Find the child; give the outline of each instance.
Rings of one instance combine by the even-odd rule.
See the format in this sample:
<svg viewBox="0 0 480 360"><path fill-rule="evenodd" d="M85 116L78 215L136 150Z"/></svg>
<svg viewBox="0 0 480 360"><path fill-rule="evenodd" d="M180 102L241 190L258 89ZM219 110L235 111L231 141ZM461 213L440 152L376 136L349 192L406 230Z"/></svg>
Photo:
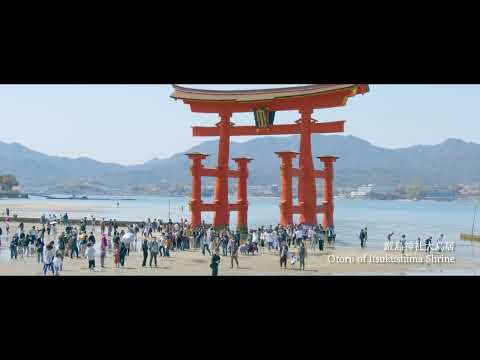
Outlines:
<svg viewBox="0 0 480 360"><path fill-rule="evenodd" d="M212 270L212 276L218 276L218 270L219 264L221 260L219 255L219 251L220 250L216 249L213 256L212 255L210 267Z"/></svg>
<svg viewBox="0 0 480 360"><path fill-rule="evenodd" d="M113 253L114 261L116 268L119 268L120 262L120 257L119 244L117 243L114 244Z"/></svg>
<svg viewBox="0 0 480 360"><path fill-rule="evenodd" d="M291 255L291 266L294 267L295 267L295 266L297 259L295 255L296 254L292 252Z"/></svg>
<svg viewBox="0 0 480 360"><path fill-rule="evenodd" d="M56 255L53 261L54 276L59 276L60 269L61 271L63 267L63 262L62 253L59 251L57 251Z"/></svg>
<svg viewBox="0 0 480 360"><path fill-rule="evenodd" d="M94 271L95 265L95 249L92 242L88 242L87 246L86 257L88 261L90 271Z"/></svg>
<svg viewBox="0 0 480 360"><path fill-rule="evenodd" d="M48 244L46 248L43 270L44 275L46 276L49 269L53 272L51 273L54 274L53 263L53 262L55 255L53 248L51 244Z"/></svg>

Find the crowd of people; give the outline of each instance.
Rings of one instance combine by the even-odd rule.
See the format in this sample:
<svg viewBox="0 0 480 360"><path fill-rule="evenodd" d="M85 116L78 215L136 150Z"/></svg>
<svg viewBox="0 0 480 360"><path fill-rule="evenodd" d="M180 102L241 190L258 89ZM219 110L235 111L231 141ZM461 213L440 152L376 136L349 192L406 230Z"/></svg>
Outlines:
<svg viewBox="0 0 480 360"><path fill-rule="evenodd" d="M85 217L81 220L78 226L74 226L66 213L62 215L42 215L39 221L40 225L26 229L25 224L20 222L17 229L10 238L10 220L5 222L5 239L9 240L10 256L13 261L35 255L45 274L59 275L62 270L64 258L87 260L89 271L96 271L97 248L99 249L100 267L104 268L107 254L111 254L114 266L118 268L123 267L131 251L141 251L143 256L142 267L157 267L160 257L170 257L171 252L193 250L200 251L204 257L207 253L211 256L210 267L214 276L218 274L219 264L222 258L229 258L230 268L239 267L239 254L254 256L263 253L278 254L281 268L287 268L287 259L290 258L290 266L294 268L305 269L305 259L307 255L306 244L310 243L310 249L323 251L327 244L333 246L336 237L334 226L324 229L321 225L315 226L294 225L285 227L278 226L264 226L251 230L244 237L239 231L217 230L204 223L199 227L192 229L187 222L164 222L159 219L148 219L144 222L122 225L127 230L121 229L119 222L115 219L97 221L93 215L90 220ZM100 243L96 246L97 240L96 235L98 224L100 229ZM63 229L58 235L57 228L63 224ZM3 230L0 226L0 240Z"/></svg>

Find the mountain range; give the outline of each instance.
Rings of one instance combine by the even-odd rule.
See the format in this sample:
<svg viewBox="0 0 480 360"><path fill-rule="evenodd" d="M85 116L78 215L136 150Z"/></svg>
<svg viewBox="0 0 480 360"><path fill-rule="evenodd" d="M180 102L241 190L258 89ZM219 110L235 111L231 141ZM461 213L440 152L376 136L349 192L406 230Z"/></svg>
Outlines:
<svg viewBox="0 0 480 360"><path fill-rule="evenodd" d="M378 186L395 187L399 185L417 184L443 186L458 184L480 183L480 144L469 143L456 139L449 139L438 145L420 145L399 149L387 149L373 145L366 141L353 136L327 135L312 135L312 151L315 156L328 154L340 157L335 166L335 186L353 187L363 184L374 184ZM153 159L141 165L123 165L112 163L104 163L88 158L71 158L46 155L29 149L21 144L0 142L0 174L14 174L24 188L39 187L52 188L72 185L87 184L92 187L131 189L137 187L156 185L160 187L175 184L181 186L192 183L189 173L190 162L182 152L165 159ZM299 136L287 136L285 137L265 137L257 138L241 143L232 141L230 146L231 156L245 155L254 159L250 166L249 185L278 184L280 161L274 152L288 150L299 151ZM205 166L214 167L217 159L218 141L207 141L184 152L204 152L211 155L205 162ZM315 168L321 168L320 160L315 159ZM231 168L236 167L232 161Z"/></svg>

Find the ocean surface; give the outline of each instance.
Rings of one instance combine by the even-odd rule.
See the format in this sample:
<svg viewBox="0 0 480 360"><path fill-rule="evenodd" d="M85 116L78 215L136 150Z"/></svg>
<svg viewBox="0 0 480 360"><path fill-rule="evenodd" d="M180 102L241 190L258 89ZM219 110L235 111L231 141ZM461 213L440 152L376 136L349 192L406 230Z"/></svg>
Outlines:
<svg viewBox="0 0 480 360"><path fill-rule="evenodd" d="M480 257L480 246L472 242L460 240L460 232L471 233L475 206L479 202L458 200L450 202L422 201L402 201L358 200L336 199L335 204L335 226L337 234L336 246L359 246L358 234L361 228L368 227L368 248L383 249L388 232L395 232L393 240L398 240L402 234L406 235L408 241L415 241L419 236L423 240L429 236L433 236L434 242L443 233L447 241L455 241L456 245L455 256L470 259ZM174 222L182 217L189 218L188 205L189 199L185 197L167 197L137 196L135 201L119 201L118 207L115 201L91 200L50 200L38 197L27 199L0 199L0 209L3 213L6 207L10 208L11 214L27 217L39 217L43 214L54 213L58 215L68 212L70 218L79 218L94 215L97 219L140 220L159 218L168 221L169 214ZM256 227L262 225L276 224L279 216L279 198L249 197L249 227ZM203 214L203 218L207 223L212 221L212 214ZM233 227L236 221L236 214L232 212L231 221ZM480 233L480 229L477 225L474 233ZM203 200L208 203L211 198Z"/></svg>

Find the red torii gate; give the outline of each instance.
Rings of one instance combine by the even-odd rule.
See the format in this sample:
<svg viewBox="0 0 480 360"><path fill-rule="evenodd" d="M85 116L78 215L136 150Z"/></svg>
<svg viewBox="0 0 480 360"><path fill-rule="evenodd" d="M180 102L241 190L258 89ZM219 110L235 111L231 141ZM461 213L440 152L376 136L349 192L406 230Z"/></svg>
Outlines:
<svg viewBox="0 0 480 360"><path fill-rule="evenodd" d="M280 217L279 224L286 226L293 223L293 214L301 214L305 213L304 203L300 202L299 205L293 205L292 192L292 177L302 178L304 173L302 169L298 168L293 168L292 161L299 153L288 151L275 153L281 158L281 186L280 209ZM323 204L319 206L315 206L314 211L316 217L316 213L324 213L322 225L326 227L334 224L333 223L333 163L339 158L334 156L321 156L317 158L323 162L324 166L324 170L314 170L314 178L324 178L324 200Z"/></svg>
<svg viewBox="0 0 480 360"><path fill-rule="evenodd" d="M190 209L192 216L191 223L194 228L201 224L201 212L214 212L218 210L218 204L223 202L217 201L212 204L203 203L201 196L201 177L220 177L220 172L218 168L214 169L203 167L202 161L210 155L196 152L184 154L192 161L191 171L192 181L192 199L190 203ZM233 211L237 211L237 228L244 232L247 228L248 220L248 205L247 192L248 164L252 159L245 157L232 158L237 164L237 170L227 170L227 177L238 178L237 203L232 204L228 204L228 191L226 200L228 212Z"/></svg>
<svg viewBox="0 0 480 360"><path fill-rule="evenodd" d="M325 122L321 123L311 117L315 109L345 106L349 97L365 93L369 91L368 85L355 84L345 85L315 85L278 89L234 91L224 91L204 90L187 88L173 85L175 90L171 96L175 99L180 99L190 106L192 112L209 113L219 113L220 120L215 127L193 127L193 136L219 136L218 167L202 173L216 177L214 199L214 204L209 205L204 204L202 211L215 211L213 225L217 227L229 227L229 214L232 208L228 203L228 177L232 175L228 168L230 136L282 135L300 134L300 149L298 193L299 207L295 209L300 215L299 222L305 224L317 224L316 215L318 211L331 210L324 220L329 225L333 223L333 203L319 208L316 204L316 188L315 179L319 174L314 168L311 147L311 133L330 133L343 132L345 121ZM260 107L270 112L296 110L300 112L300 118L294 124L278 125L270 125L265 127L249 126L237 126L229 120L234 112L252 112ZM331 194L331 186L332 176L325 177L326 188ZM192 209L192 226L200 225L198 221L198 214L194 215ZM192 203L196 200L201 203L200 198L192 199ZM201 171L197 170L197 178Z"/></svg>

